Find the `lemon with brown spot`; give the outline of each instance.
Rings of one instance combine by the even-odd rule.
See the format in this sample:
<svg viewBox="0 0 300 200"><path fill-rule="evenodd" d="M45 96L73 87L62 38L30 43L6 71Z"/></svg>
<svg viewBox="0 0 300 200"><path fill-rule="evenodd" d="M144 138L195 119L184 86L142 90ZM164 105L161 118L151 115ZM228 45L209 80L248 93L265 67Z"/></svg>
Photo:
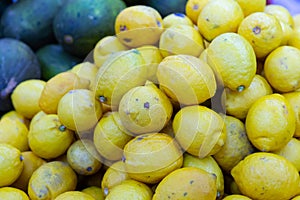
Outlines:
<svg viewBox="0 0 300 200"><path fill-rule="evenodd" d="M182 24L186 25L193 26L193 24L192 20L183 13L172 13L168 15L163 18L163 26L165 29L170 27L174 25Z"/></svg>
<svg viewBox="0 0 300 200"><path fill-rule="evenodd" d="M284 93L282 94L289 102L292 106L295 114L296 122L296 127L295 132L293 136L297 138L300 137L300 105L299 107L300 99L300 91L295 91L297 92Z"/></svg>
<svg viewBox="0 0 300 200"><path fill-rule="evenodd" d="M263 12L266 6L266 0L254 0L250 1L246 0L236 0L242 9L245 17L255 12Z"/></svg>
<svg viewBox="0 0 300 200"><path fill-rule="evenodd" d="M209 1L210 0L188 0L185 7L185 11L187 16L191 19L194 24L197 24L198 17L200 13L203 8Z"/></svg>
<svg viewBox="0 0 300 200"><path fill-rule="evenodd" d="M5 199L9 200L7 199L14 200L29 200L29 198L27 194L23 191L19 189L12 187L3 187L1 188L0 189L0 199Z"/></svg>
<svg viewBox="0 0 300 200"><path fill-rule="evenodd" d="M90 195L80 191L67 191L59 195L54 199L57 200L75 200L73 199L80 200L95 200L95 198L94 198Z"/></svg>

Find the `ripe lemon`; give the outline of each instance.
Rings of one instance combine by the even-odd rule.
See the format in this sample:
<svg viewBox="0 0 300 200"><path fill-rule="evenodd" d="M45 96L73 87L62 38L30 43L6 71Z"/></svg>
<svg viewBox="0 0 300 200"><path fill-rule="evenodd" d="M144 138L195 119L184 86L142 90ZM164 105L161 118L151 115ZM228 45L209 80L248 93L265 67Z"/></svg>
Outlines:
<svg viewBox="0 0 300 200"><path fill-rule="evenodd" d="M217 153L213 155L214 158L222 169L226 172L228 172L245 157L255 151L247 136L245 127L243 122L236 118L231 116L225 116L224 121L225 121L226 133L226 140L224 145Z"/></svg>
<svg viewBox="0 0 300 200"><path fill-rule="evenodd" d="M55 199L58 195L67 191L75 190L77 182L77 178L76 174L69 165L63 162L59 161L52 161L42 165L36 170L33 173L29 181L28 190L28 194L31 199Z"/></svg>
<svg viewBox="0 0 300 200"><path fill-rule="evenodd" d="M224 33L215 38L210 44L207 50L207 55L208 63L213 69L220 82L223 82L224 86L232 90L237 91L241 91L248 87L251 83L256 72L257 65L256 60L255 53L249 42L240 35L235 33Z"/></svg>
<svg viewBox="0 0 300 200"><path fill-rule="evenodd" d="M300 28L300 13L298 14L296 14L291 17L293 17L294 25L294 29L296 29Z"/></svg>
<svg viewBox="0 0 300 200"><path fill-rule="evenodd" d="M208 64L198 58L188 55L172 55L174 56L169 56L163 59L159 65L157 71L157 76L161 90L166 93L166 95L174 101L184 105L193 105L197 104L202 103L208 99L215 95L216 89L216 81L215 76L212 70Z"/></svg>
<svg viewBox="0 0 300 200"><path fill-rule="evenodd" d="M296 196L290 200L300 200L300 195Z"/></svg>
<svg viewBox="0 0 300 200"><path fill-rule="evenodd" d="M28 137L27 139L28 133L28 129L25 124L16 119L5 118L1 118L0 123L0 142L9 144L17 148L22 152L23 151L29 150L28 141Z"/></svg>
<svg viewBox="0 0 300 200"><path fill-rule="evenodd" d="M102 66L98 71L96 78L96 86L94 90L95 97L101 102L110 105L117 107L123 95L129 90L134 87L144 84L146 80L147 66L140 52L135 49L131 50L123 51L113 54Z"/></svg>
<svg viewBox="0 0 300 200"><path fill-rule="evenodd" d="M279 20L274 16L270 14L263 12L256 12L251 14L244 18L240 25L238 29L238 33L246 39L252 46L256 54L257 58L265 58L269 53L280 45L282 41L283 34L281 26Z"/></svg>
<svg viewBox="0 0 300 200"><path fill-rule="evenodd" d="M192 167L183 167L185 168L178 169L172 172L163 179L158 185L152 200L182 199L199 200L199 199L208 200L216 199L217 195L216 176L204 170L198 168Z"/></svg>
<svg viewBox="0 0 300 200"><path fill-rule="evenodd" d="M171 118L173 110L172 104L166 95L151 82L147 81L144 86L140 86L133 88L126 93L122 98L120 102L118 112L119 110L120 119L125 128L130 131L134 134L152 133L159 132L168 123Z"/></svg>
<svg viewBox="0 0 300 200"><path fill-rule="evenodd" d="M126 180L124 181L118 185L114 186L110 191L106 197L105 200L110 200L125 199L148 200L152 200L152 190L145 184L144 183L133 180Z"/></svg>
<svg viewBox="0 0 300 200"><path fill-rule="evenodd" d="M204 49L204 46L203 39L199 32L192 26L182 24L179 24L172 26L164 31L161 36L160 39L159 44L159 48L164 58L171 55L184 54L193 56L198 57Z"/></svg>
<svg viewBox="0 0 300 200"><path fill-rule="evenodd" d="M203 158L199 158L195 156L185 153L184 156L183 163L183 167L195 167L201 169L208 172L209 173L214 174L216 175L217 193L217 199L222 197L224 194L224 180L223 173L221 169L218 164L212 156L208 156Z"/></svg>
<svg viewBox="0 0 300 200"><path fill-rule="evenodd" d="M120 12L117 16L115 22L115 31L116 35L124 45L131 47L136 47L144 45L151 45L156 44L159 39L161 34L163 31L163 25L162 18L159 12L155 9L151 7L142 5L137 5L135 6L127 7Z"/></svg>
<svg viewBox="0 0 300 200"><path fill-rule="evenodd" d="M183 13L172 13L168 15L163 18L163 26L165 29L170 27L174 25L182 24L186 25L193 26L193 24L192 20Z"/></svg>
<svg viewBox="0 0 300 200"><path fill-rule="evenodd" d="M181 150L179 146L175 140L168 135L161 133L152 133L148 134L143 134L136 137L127 143L124 148L124 159L126 169L129 174L129 177L138 181L151 184L158 183L161 179L174 170L180 168L182 165L183 159Z"/></svg>
<svg viewBox="0 0 300 200"><path fill-rule="evenodd" d="M266 5L264 9L264 12L270 14L274 16L279 20L287 24L292 28L294 27L294 22L293 18L291 14L287 8L281 5L271 4L267 5Z"/></svg>
<svg viewBox="0 0 300 200"><path fill-rule="evenodd" d="M288 45L291 46L295 47L299 49L300 49L300 28L293 30L293 32L292 32L288 41Z"/></svg>
<svg viewBox="0 0 300 200"><path fill-rule="evenodd" d="M231 194L233 195L229 195L223 198L223 200L252 200L246 196L237 194Z"/></svg>
<svg viewBox="0 0 300 200"><path fill-rule="evenodd" d="M9 200L7 199L14 200L29 200L29 198L27 194L23 191L19 189L12 187L4 187L0 188L0 199L6 200L5 199Z"/></svg>
<svg viewBox="0 0 300 200"><path fill-rule="evenodd" d="M190 106L184 107L178 112L176 114L173 121L173 129L175 134L175 138L184 150L193 155L202 158L209 155L212 155L219 151L225 142L226 136L226 132L223 118L219 114L212 110L204 106L194 105L196 106Z"/></svg>
<svg viewBox="0 0 300 200"><path fill-rule="evenodd" d="M72 72L68 71L66 72L62 72L56 75L47 81L39 100L39 105L40 107L45 113L50 114L56 114L57 112L58 103L64 94L73 89L80 88L88 88L90 84L88 80L79 78L79 76Z"/></svg>
<svg viewBox="0 0 300 200"><path fill-rule="evenodd" d="M200 33L206 40L211 41L220 34L228 32L237 32L238 27L241 22L244 18L243 11L238 3L234 0L213 0L215 1L210 1L204 6L199 15L197 21L197 25Z"/></svg>
<svg viewBox="0 0 300 200"><path fill-rule="evenodd" d="M197 24L198 17L200 13L203 8L209 1L210 0L188 0L186 4L185 11L187 16L191 19L194 24Z"/></svg>
<svg viewBox="0 0 300 200"><path fill-rule="evenodd" d="M90 62L86 61L78 64L72 67L71 72L75 73L79 78L89 80L89 84L90 82L88 89L92 90L95 84L96 78L96 76L98 69L95 64L94 64Z"/></svg>
<svg viewBox="0 0 300 200"><path fill-rule="evenodd" d="M264 67L264 71L266 78L273 88L274 88L278 91L283 92L291 92L297 90L300 86L300 68L297 66L300 61L300 50L294 47L288 46L282 46L277 48L268 55L265 61Z"/></svg>
<svg viewBox="0 0 300 200"><path fill-rule="evenodd" d="M266 95L272 94L273 92L271 87L265 78L260 75L256 74L253 79L249 87L240 92L226 88L225 87L226 99L225 101L226 113L235 117L242 119L246 118L249 109L254 102L259 98Z"/></svg>
<svg viewBox="0 0 300 200"><path fill-rule="evenodd" d="M14 110L10 110L12 111L6 112L6 113L2 115L1 119L6 118L6 117L14 120L18 120L19 121L25 125L26 125L27 129L29 126L30 122L32 119L30 120L26 118L22 115Z"/></svg>
<svg viewBox="0 0 300 200"><path fill-rule="evenodd" d="M295 114L296 122L296 129L294 135L294 137L300 137L300 109L299 105L300 101L300 91L296 92L284 93L282 94L289 102L292 106Z"/></svg>
<svg viewBox="0 0 300 200"><path fill-rule="evenodd" d="M38 80L32 79L31 80L27 80L22 82L18 85L16 87L13 92L11 96L13 106L16 111L25 117L29 119L31 119L35 114L41 110L39 106L39 99L43 90L45 86L46 82L42 80Z"/></svg>
<svg viewBox="0 0 300 200"><path fill-rule="evenodd" d="M102 115L102 108L100 102L95 99L92 91L85 89L74 89L76 90L71 90L64 95L60 100L58 105L57 114L61 123L71 130L79 132L82 132L93 128L96 124Z"/></svg>
<svg viewBox="0 0 300 200"><path fill-rule="evenodd" d="M283 157L272 153L261 152L257 152L249 155L242 161L240 162L232 169L231 174L236 182L242 194L247 196L252 199L262 200L265 199L289 199L299 193L299 176L298 172L296 168L291 162L287 160Z"/></svg>
<svg viewBox="0 0 300 200"><path fill-rule="evenodd" d="M59 195L54 199L57 200L75 200L73 199L80 200L95 200L92 196L83 192L77 191L67 191Z"/></svg>
<svg viewBox="0 0 300 200"><path fill-rule="evenodd" d="M103 192L101 188L96 186L91 186L89 187L88 187L82 190L82 192L90 195L96 200L104 200L104 196Z"/></svg>
<svg viewBox="0 0 300 200"><path fill-rule="evenodd" d="M22 155L21 154L20 150L19 150L11 145L3 143L0 143L0 187L7 186L8 186L14 182L20 175L23 169L24 164Z"/></svg>
<svg viewBox="0 0 300 200"><path fill-rule="evenodd" d="M41 111L39 112L35 115L34 116L31 120L29 126L29 130L30 130L34 123L40 120L41 117L47 115L45 112Z"/></svg>
<svg viewBox="0 0 300 200"><path fill-rule="evenodd" d="M245 124L248 137L252 144L257 148L262 151L272 151L277 150L281 148L287 144L292 137L295 131L295 127L296 123L295 116L293 109L290 103L281 95L276 93L276 94L267 95L260 98L252 104L249 110L247 115Z"/></svg>
<svg viewBox="0 0 300 200"><path fill-rule="evenodd" d="M242 9L245 17L255 12L263 12L265 8L266 4L266 0L250 0L252 1L244 0L236 0Z"/></svg>
<svg viewBox="0 0 300 200"><path fill-rule="evenodd" d="M42 158L48 159L52 159L57 157L61 155L66 152L66 151L73 141L73 132L65 127L60 121L56 114L51 114L40 117L40 120L33 124L30 129L28 135L28 140L30 149L38 156Z"/></svg>

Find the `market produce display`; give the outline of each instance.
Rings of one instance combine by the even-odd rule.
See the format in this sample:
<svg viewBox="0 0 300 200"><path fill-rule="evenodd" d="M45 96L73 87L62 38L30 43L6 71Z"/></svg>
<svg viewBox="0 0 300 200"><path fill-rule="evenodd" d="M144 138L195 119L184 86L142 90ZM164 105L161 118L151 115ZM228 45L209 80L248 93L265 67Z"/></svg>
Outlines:
<svg viewBox="0 0 300 200"><path fill-rule="evenodd" d="M14 1L2 0L0 4L0 112L0 199L7 200L169 200L248 200L300 200L300 22L300 1L232 0L85 0L22 0Z"/></svg>

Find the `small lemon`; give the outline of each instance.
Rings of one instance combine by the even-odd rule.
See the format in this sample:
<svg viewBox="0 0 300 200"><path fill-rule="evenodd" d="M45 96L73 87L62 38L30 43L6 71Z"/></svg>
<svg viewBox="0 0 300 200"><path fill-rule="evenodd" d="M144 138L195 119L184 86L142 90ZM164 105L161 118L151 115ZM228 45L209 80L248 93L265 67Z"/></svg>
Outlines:
<svg viewBox="0 0 300 200"><path fill-rule="evenodd" d="M75 73L79 78L88 80L90 84L89 85L88 89L92 90L95 84L96 79L96 75L98 71L98 69L95 64L94 64L90 62L82 62L72 67L71 72Z"/></svg>
<svg viewBox="0 0 300 200"><path fill-rule="evenodd" d="M27 194L23 191L19 189L12 187L4 187L0 188L0 199L6 200L4 199L11 200L29 200L29 198Z"/></svg>
<svg viewBox="0 0 300 200"><path fill-rule="evenodd" d="M82 190L81 192L91 195L95 200L104 200L104 196L103 192L101 188L96 186L91 186L89 187L88 187Z"/></svg>
<svg viewBox="0 0 300 200"><path fill-rule="evenodd" d="M193 26L193 24L192 20L183 13L172 13L168 15L163 18L163 26L165 29L170 27L174 25L182 24L186 25Z"/></svg>
<svg viewBox="0 0 300 200"><path fill-rule="evenodd" d="M95 200L92 196L83 192L77 191L67 191L63 193L58 195L55 199L56 200L75 200L73 199L80 200Z"/></svg>
<svg viewBox="0 0 300 200"><path fill-rule="evenodd" d="M231 194L233 195L229 195L223 198L223 200L252 200L246 196L237 194Z"/></svg>
<svg viewBox="0 0 300 200"><path fill-rule="evenodd" d="M300 91L296 92L284 93L282 94L289 102L292 106L295 114L296 122L296 129L294 135L294 137L300 137L300 105L299 107L300 99Z"/></svg>
<svg viewBox="0 0 300 200"><path fill-rule="evenodd" d="M22 115L16 111L14 110L10 110L12 111L6 112L6 113L2 115L1 119L8 117L9 118L15 120L15 119L18 120L25 125L26 125L27 129L29 126L30 122L32 119L30 120L26 118Z"/></svg>
<svg viewBox="0 0 300 200"><path fill-rule="evenodd" d="M186 4L185 11L187 16L191 19L194 24L197 24L198 17L200 13L203 8L209 1L210 0L188 0Z"/></svg>
<svg viewBox="0 0 300 200"><path fill-rule="evenodd" d="M252 1L244 0L236 0L242 9L245 17L255 12L263 12L266 6L266 0L250 0Z"/></svg>
<svg viewBox="0 0 300 200"><path fill-rule="evenodd" d="M153 200L181 199L197 200L201 199L205 200L209 200L216 199L217 195L216 176L204 170L198 168L192 167L183 167L185 168L178 169L172 172L163 179L158 185L153 196Z"/></svg>
<svg viewBox="0 0 300 200"><path fill-rule="evenodd" d="M236 165L231 171L231 174L236 182L242 194L247 196L252 199L262 200L265 199L289 199L299 193L299 181L300 181L298 172L295 166L289 161L283 157L272 153L261 152L257 152L249 155L243 160Z"/></svg>

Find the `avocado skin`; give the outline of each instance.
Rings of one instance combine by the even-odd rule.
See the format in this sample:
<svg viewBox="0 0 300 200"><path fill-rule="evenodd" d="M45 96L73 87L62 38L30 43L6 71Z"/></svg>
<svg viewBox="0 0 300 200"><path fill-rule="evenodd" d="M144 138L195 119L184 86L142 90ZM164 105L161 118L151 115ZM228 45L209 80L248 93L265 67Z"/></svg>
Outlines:
<svg viewBox="0 0 300 200"><path fill-rule="evenodd" d="M62 6L65 0L22 0L8 6L4 11L1 18L0 29L2 33L3 37L9 37L17 39L22 41L29 45L33 50L35 50L47 44L54 42L55 40L52 23L55 16L58 11Z"/></svg>
<svg viewBox="0 0 300 200"><path fill-rule="evenodd" d="M119 12L126 7L125 3L121 0L69 0L62 8L57 14L54 20L53 25L54 32L57 40L64 48L68 52L78 57L82 58L88 55L98 41L105 36L115 34L114 27L115 19Z"/></svg>

